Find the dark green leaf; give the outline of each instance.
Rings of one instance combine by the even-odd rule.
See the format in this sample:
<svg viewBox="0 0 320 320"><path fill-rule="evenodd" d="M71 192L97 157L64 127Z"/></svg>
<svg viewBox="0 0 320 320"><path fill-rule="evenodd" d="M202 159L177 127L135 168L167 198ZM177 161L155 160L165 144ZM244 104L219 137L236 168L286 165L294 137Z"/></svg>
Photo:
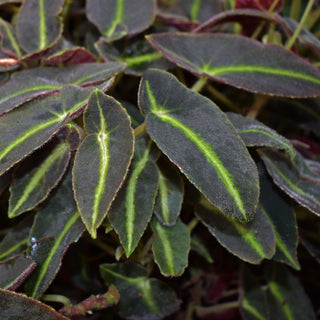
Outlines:
<svg viewBox="0 0 320 320"><path fill-rule="evenodd" d="M202 241L195 235L194 234L191 238L191 250L195 251L196 252L207 260L207 262L212 263L213 263L213 260L210 253Z"/></svg>
<svg viewBox="0 0 320 320"><path fill-rule="evenodd" d="M134 137L129 116L121 104L109 96L98 90L95 90L90 97L84 115L85 129L89 135L85 138L77 152L73 172L73 186L76 200L80 213L82 219L92 237L96 238L96 230L100 225L105 217L115 196L121 185L126 175L133 153Z"/></svg>
<svg viewBox="0 0 320 320"><path fill-rule="evenodd" d="M147 142L143 139L136 140L135 151L135 155L127 178L125 182L111 207L109 218L112 225L119 236L121 244L123 245L127 257L129 257L136 247L145 230L152 215L154 206L155 199L157 192L159 176L157 168L152 158L152 146L151 141Z"/></svg>
<svg viewBox="0 0 320 320"><path fill-rule="evenodd" d="M228 117L244 142L248 147L255 147L253 146L262 147L269 147L284 150L291 159L293 160L296 154L295 150L289 141L272 129L257 120L248 118L234 113L227 113Z"/></svg>
<svg viewBox="0 0 320 320"><path fill-rule="evenodd" d="M16 58L20 58L22 56L22 52L19 45L18 41L17 41L14 29L12 25L0 18L0 34L2 39L1 40L1 50L5 53L12 57Z"/></svg>
<svg viewBox="0 0 320 320"><path fill-rule="evenodd" d="M264 168L259 166L261 190L260 201L260 207L268 217L273 227L276 238L276 252L273 258L278 261L286 263L299 271L300 267L297 257L298 236L296 220L294 210L280 193L267 175Z"/></svg>
<svg viewBox="0 0 320 320"><path fill-rule="evenodd" d="M141 114L138 107L135 105L127 101L120 101L123 106L126 110L130 116L132 124L132 127L135 128L142 124L144 122L144 118Z"/></svg>
<svg viewBox="0 0 320 320"><path fill-rule="evenodd" d="M159 168L159 188L154 208L154 212L163 225L171 226L175 224L180 212L182 204L184 192L184 186L183 181L181 175L177 169L173 166L172 166L169 161Z"/></svg>
<svg viewBox="0 0 320 320"><path fill-rule="evenodd" d="M54 278L60 267L62 258L70 244L77 241L85 229L82 223L75 204L73 200L72 179L71 169L69 171L57 191L45 206L37 213L30 235L31 249L29 255L37 264L37 266L32 274L27 280L25 288L29 296L37 298L42 295Z"/></svg>
<svg viewBox="0 0 320 320"><path fill-rule="evenodd" d="M14 290L21 285L21 284L30 273L32 272L36 265L36 263L32 260L23 256L19 256L0 263L0 288L3 289Z"/></svg>
<svg viewBox="0 0 320 320"><path fill-rule="evenodd" d="M266 94L293 97L308 97L320 95L320 72L310 64L289 51L277 45L264 45L254 40L247 38L234 35L222 34L188 34L178 33L176 34L159 34L151 35L147 37L151 44L164 54L167 58L181 67L186 69L198 76L206 76L218 81L243 89L253 92L258 92Z"/></svg>
<svg viewBox="0 0 320 320"><path fill-rule="evenodd" d="M1 175L0 178L0 196L5 189L6 191L6 189L10 184L12 180L12 173L11 171L7 171L7 172Z"/></svg>
<svg viewBox="0 0 320 320"><path fill-rule="evenodd" d="M120 32L119 38L127 34L130 35L135 34L149 27L153 21L155 13L155 0L138 0L134 1L130 0L121 0L117 1L109 0L88 0L86 9L87 11L87 16L90 21L97 26L103 36L107 38L111 38Z"/></svg>
<svg viewBox="0 0 320 320"><path fill-rule="evenodd" d="M17 19L17 36L22 47L29 53L40 52L54 45L62 35L62 21L58 16L62 9L65 0L57 0L53 1L49 0L24 0L23 4L20 10Z"/></svg>
<svg viewBox="0 0 320 320"><path fill-rule="evenodd" d="M171 74L154 69L146 72L141 82L139 94L139 104L141 109L146 116L146 124L148 133L162 151L212 203L227 215L234 217L243 222L247 222L253 218L259 195L259 185L256 167L242 141L227 118L216 105L206 98L190 90L177 81Z"/></svg>
<svg viewBox="0 0 320 320"><path fill-rule="evenodd" d="M219 242L229 251L243 260L251 263L258 264L264 259L269 259L275 254L276 241L274 232L271 224L268 218L263 211L259 207L252 221L244 225L231 218L227 217L216 210L217 209L208 203L202 200L202 204L196 207L196 213L201 220L207 227L211 234L216 237Z"/></svg>
<svg viewBox="0 0 320 320"><path fill-rule="evenodd" d="M66 84L72 84L84 86L87 86L107 79L124 69L125 65L117 62L113 63L111 62L106 64L94 63L83 64L62 68L47 67L30 69L14 73L14 74L7 83L0 87L0 114L7 112L26 101L41 95L59 90Z"/></svg>
<svg viewBox="0 0 320 320"><path fill-rule="evenodd" d="M188 256L190 249L190 232L188 228L178 219L175 225L170 227L162 225L158 220L154 218L151 223L152 229L157 235L153 243L152 248L153 253L155 261L159 267L162 274L166 276L177 276L181 275L184 271L188 264Z"/></svg>
<svg viewBox="0 0 320 320"><path fill-rule="evenodd" d="M320 216L320 176L311 171L301 155L297 153L294 163L287 157L283 154L272 150L259 150L259 154L267 168L268 172L271 176L275 184L294 200L314 213Z"/></svg>
<svg viewBox="0 0 320 320"><path fill-rule="evenodd" d="M6 114L0 118L0 174L6 171L17 162L48 141L64 124L70 115L82 108L87 102L88 97L92 89L88 88L82 89L78 87L67 86L63 88L60 93L44 97L30 102Z"/></svg>
<svg viewBox="0 0 320 320"><path fill-rule="evenodd" d="M178 307L179 303L173 290L165 284L156 279L151 278L147 278L147 273L144 269L137 265L129 264L104 264L100 266L100 271L103 278L107 285L114 284L120 292L120 301L118 305L118 308L120 316L130 319L146 319L150 320L157 319L161 319L175 311Z"/></svg>
<svg viewBox="0 0 320 320"><path fill-rule="evenodd" d="M34 168L30 171L26 172L24 167L22 167L23 171L21 170L16 173L14 180L10 187L10 193L8 215L11 218L15 217L26 211L33 209L38 204L47 198L50 191L55 187L62 177L68 165L70 157L70 151L67 143L61 143L57 145L43 161L40 165Z"/></svg>
<svg viewBox="0 0 320 320"><path fill-rule="evenodd" d="M36 300L30 298L22 294L0 289L0 312L2 320L21 319L23 314L23 320L70 320L57 312L52 308Z"/></svg>

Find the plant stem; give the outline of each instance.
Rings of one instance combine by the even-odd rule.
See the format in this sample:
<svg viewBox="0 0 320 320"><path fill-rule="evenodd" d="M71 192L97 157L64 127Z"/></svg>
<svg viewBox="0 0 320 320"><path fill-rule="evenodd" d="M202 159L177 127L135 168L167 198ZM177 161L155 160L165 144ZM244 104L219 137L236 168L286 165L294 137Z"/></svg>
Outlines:
<svg viewBox="0 0 320 320"><path fill-rule="evenodd" d="M305 10L297 28L292 36L289 40L286 45L286 49L290 50L294 44L300 33L306 21L313 6L315 0L309 0Z"/></svg>
<svg viewBox="0 0 320 320"><path fill-rule="evenodd" d="M196 312L197 316L202 317L204 317L208 315L213 313L217 313L222 311L239 307L239 301L232 301L234 302L229 302L215 305L207 307L196 307Z"/></svg>
<svg viewBox="0 0 320 320"><path fill-rule="evenodd" d="M51 302L55 302L60 303L67 307L70 307L72 304L69 298L66 297L62 295L50 294L45 294L41 296L41 300Z"/></svg>
<svg viewBox="0 0 320 320"><path fill-rule="evenodd" d="M299 18L301 7L301 0L293 0L290 10L290 18L294 20L298 20Z"/></svg>
<svg viewBox="0 0 320 320"><path fill-rule="evenodd" d="M140 138L142 136L146 133L146 124L144 123L142 124L136 128L135 127L134 134L136 139Z"/></svg>
<svg viewBox="0 0 320 320"><path fill-rule="evenodd" d="M208 79L206 78L208 77L202 77L204 78L199 78L194 84L191 89L191 90L195 92L199 92L203 89L206 84Z"/></svg>
<svg viewBox="0 0 320 320"><path fill-rule="evenodd" d="M196 227L199 222L200 221L198 217L194 217L188 225L188 228L190 232Z"/></svg>
<svg viewBox="0 0 320 320"><path fill-rule="evenodd" d="M247 112L247 117L250 118L255 119L268 100L268 98L267 96L259 95L260 96L256 96L256 99L254 103L251 107L248 113Z"/></svg>

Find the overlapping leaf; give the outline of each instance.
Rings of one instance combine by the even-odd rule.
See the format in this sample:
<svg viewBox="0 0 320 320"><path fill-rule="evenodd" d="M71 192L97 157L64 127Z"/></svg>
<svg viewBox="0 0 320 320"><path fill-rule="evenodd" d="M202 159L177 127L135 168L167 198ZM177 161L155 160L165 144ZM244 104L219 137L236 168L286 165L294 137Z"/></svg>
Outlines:
<svg viewBox="0 0 320 320"><path fill-rule="evenodd" d="M217 211L215 207L204 201L196 207L196 214L207 227L211 234L229 251L243 260L251 263L258 264L264 259L270 259L275 254L276 240L272 225L263 210L259 207L252 221L246 224L242 224L233 219L228 217Z"/></svg>
<svg viewBox="0 0 320 320"><path fill-rule="evenodd" d="M23 320L67 320L69 319L57 312L52 308L36 300L30 298L22 294L0 289L0 313L3 320L12 319L19 319L23 315Z"/></svg>
<svg viewBox="0 0 320 320"><path fill-rule="evenodd" d="M33 53L42 51L54 45L60 37L62 33L62 21L58 16L62 9L65 0L57 0L53 1L49 0L24 0L23 4L19 12L17 19L17 33L21 46L29 53Z"/></svg>
<svg viewBox="0 0 320 320"><path fill-rule="evenodd" d="M234 217L243 222L251 220L255 212L259 194L259 185L257 171L255 165L243 143L226 117L211 101L193 92L178 82L173 76L168 73L154 69L146 72L141 82L139 96L139 104L142 111L146 116L147 131L158 146L168 157L206 197L226 215Z"/></svg>
<svg viewBox="0 0 320 320"><path fill-rule="evenodd" d="M181 275L184 271L188 264L188 256L190 249L190 231L179 218L174 226L163 226L158 220L154 218L151 223L152 229L157 235L154 241L152 246L152 250L154 255L155 261L158 265L162 274L166 276L177 276Z"/></svg>
<svg viewBox="0 0 320 320"><path fill-rule="evenodd" d="M296 154L295 150L289 141L272 129L257 120L248 118L234 113L227 113L228 117L244 142L248 147L258 146L259 147L269 147L284 150L291 159L293 160Z"/></svg>
<svg viewBox="0 0 320 320"><path fill-rule="evenodd" d="M181 67L186 69L198 76L206 76L213 79L248 91L274 95L296 97L308 97L320 95L320 72L310 64L292 53L277 45L264 45L254 40L247 38L233 35L223 34L187 34L181 33L172 34L155 34L147 37L153 46L163 53L167 58Z"/></svg>
<svg viewBox="0 0 320 320"><path fill-rule="evenodd" d="M13 258L0 263L0 288L3 289L14 290L21 285L21 284L25 279L33 270L37 264L31 259L23 256L19 256L14 258Z"/></svg>
<svg viewBox="0 0 320 320"><path fill-rule="evenodd" d="M196 252L201 256L206 259L207 262L209 263L213 263L213 260L209 251L203 242L198 236L194 235L191 238L191 250L195 251Z"/></svg>
<svg viewBox="0 0 320 320"><path fill-rule="evenodd" d="M68 165L70 157L70 151L67 143L60 143L54 148L41 164L30 171L26 173L25 171L25 167L22 167L23 171L17 172L14 181L10 187L10 193L8 215L11 218L15 217L24 212L30 210L45 199L51 191L61 179Z"/></svg>
<svg viewBox="0 0 320 320"><path fill-rule="evenodd" d="M175 311L180 304L173 290L165 284L158 280L151 278L147 278L147 271L138 265L130 264L102 264L100 268L101 275L107 285L114 284L120 292L120 301L118 305L119 315L125 318L136 319L161 319Z"/></svg>
<svg viewBox="0 0 320 320"><path fill-rule="evenodd" d="M61 89L66 84L71 84L85 86L104 80L116 74L124 68L125 64L116 62L114 63L105 63L107 64L93 63L84 64L62 68L56 68L52 67L28 69L14 74L7 83L0 87L0 114L8 111L30 99L41 95Z"/></svg>
<svg viewBox="0 0 320 320"><path fill-rule="evenodd" d="M62 258L65 252L72 242L76 242L79 238L85 229L82 223L75 204L73 200L72 179L71 169L69 171L57 191L46 205L37 213L30 235L31 249L29 255L38 265L32 274L27 280L25 287L29 296L37 298L42 295L54 278L60 267Z"/></svg>
<svg viewBox="0 0 320 320"><path fill-rule="evenodd" d="M0 118L0 174L6 171L17 162L48 141L63 125L69 116L77 111L87 103L88 96L92 89L88 88L82 89L77 87L67 86L61 90L59 94L50 95L43 98L32 101L13 111L8 113Z"/></svg>
<svg viewBox="0 0 320 320"><path fill-rule="evenodd" d="M259 150L259 154L267 168L268 172L271 176L275 184L294 200L314 213L320 216L320 176L309 169L308 166L301 155L297 153L294 163L290 159L283 154L270 150Z"/></svg>
<svg viewBox="0 0 320 320"><path fill-rule="evenodd" d="M97 26L104 37L111 40L123 37L127 34L130 35L137 33L149 27L153 21L155 13L155 0L139 0L135 1L127 0L121 0L117 1L109 0L89 0L87 3L87 16L90 21Z"/></svg>
<svg viewBox="0 0 320 320"><path fill-rule="evenodd" d="M100 225L105 217L115 196L121 185L126 175L133 153L134 136L129 116L123 107L117 101L98 90L95 90L90 97L84 116L85 129L89 135L85 138L76 154L75 162L73 170L73 184L75 197L80 213L82 219L93 238L96 238L96 230Z"/></svg>
<svg viewBox="0 0 320 320"><path fill-rule="evenodd" d="M127 258L134 251L148 224L151 218L153 211L155 199L157 193L159 176L157 168L153 160L152 146L151 141L148 142L144 139L138 139L135 145L135 155L132 164L130 168L130 172L125 182L115 200L111 208L109 218L112 225L119 236L120 241L124 248Z"/></svg>
<svg viewBox="0 0 320 320"><path fill-rule="evenodd" d="M23 55L16 37L14 29L12 25L0 18L0 28L1 46L1 50L5 53L12 57L17 58L19 58Z"/></svg>

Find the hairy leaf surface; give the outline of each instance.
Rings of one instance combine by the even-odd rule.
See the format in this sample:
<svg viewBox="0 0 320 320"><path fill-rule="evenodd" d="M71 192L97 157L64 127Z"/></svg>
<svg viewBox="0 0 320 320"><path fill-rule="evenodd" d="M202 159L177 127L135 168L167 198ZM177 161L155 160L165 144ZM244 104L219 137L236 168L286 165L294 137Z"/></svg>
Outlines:
<svg viewBox="0 0 320 320"><path fill-rule="evenodd" d="M73 172L73 186L76 200L80 213L82 219L92 237L96 238L96 230L100 225L105 217L115 196L121 185L126 175L133 153L134 136L129 116L121 104L109 96L98 90L95 90L90 97L84 116L85 129L89 135L85 138L77 152Z"/></svg>
<svg viewBox="0 0 320 320"><path fill-rule="evenodd" d="M168 73L154 69L145 73L140 86L139 99L139 104L142 111L146 116L147 131L161 150L214 205L227 215L234 217L243 222L251 220L255 211L259 195L259 183L256 167L242 141L224 114L209 100L183 86L173 76Z"/></svg>
<svg viewBox="0 0 320 320"><path fill-rule="evenodd" d="M147 278L147 271L138 265L128 263L126 264L104 264L100 265L100 269L101 275L107 285L115 284L120 294L120 301L117 307L119 311L120 316L133 319L161 319L175 311L178 307L179 303L173 290L161 281L151 278Z"/></svg>
<svg viewBox="0 0 320 320"><path fill-rule="evenodd" d="M148 36L147 39L171 61L197 75L210 78L251 92L258 92L271 95L287 96L292 97L308 97L320 95L320 72L310 64L289 51L277 45L264 45L254 40L244 37L234 35L222 34L191 34L177 33L175 34L157 34Z"/></svg>

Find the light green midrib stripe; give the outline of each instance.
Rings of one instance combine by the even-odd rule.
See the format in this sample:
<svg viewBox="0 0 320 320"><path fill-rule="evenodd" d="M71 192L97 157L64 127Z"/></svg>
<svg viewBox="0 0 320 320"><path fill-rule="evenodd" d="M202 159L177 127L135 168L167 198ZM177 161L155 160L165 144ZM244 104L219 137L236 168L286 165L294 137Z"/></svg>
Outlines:
<svg viewBox="0 0 320 320"><path fill-rule="evenodd" d="M123 22L124 16L124 0L117 0L116 2L116 6L115 15L114 19L109 27L104 33L105 36L111 36L115 29L117 24L121 22Z"/></svg>
<svg viewBox="0 0 320 320"><path fill-rule="evenodd" d="M23 240L11 247L10 248L10 249L0 255L0 259L2 259L7 256L11 253L15 251L16 249L20 247L24 244L27 244L28 243L28 239L25 239Z"/></svg>
<svg viewBox="0 0 320 320"><path fill-rule="evenodd" d="M294 317L287 303L283 303L287 300L282 296L281 291L281 290L279 287L275 282L271 281L270 283L269 281L269 286L270 290L273 295L278 301L285 315L288 320L294 320Z"/></svg>
<svg viewBox="0 0 320 320"><path fill-rule="evenodd" d="M214 76L219 76L230 73L262 73L272 75L281 76L285 76L298 79L312 82L316 84L320 84L320 79L303 73L297 72L290 70L269 67L256 65L252 66L248 65L238 65L234 66L209 67L200 68L201 71L209 75Z"/></svg>
<svg viewBox="0 0 320 320"><path fill-rule="evenodd" d="M137 182L139 177L146 165L148 160L150 149L149 145L143 156L137 163L135 168L130 176L126 194L126 227L128 244L127 245L127 253L131 252L133 244L134 223L135 219L135 194Z"/></svg>
<svg viewBox="0 0 320 320"><path fill-rule="evenodd" d="M265 258L266 256L264 252L263 248L256 238L252 231L249 230L245 228L246 227L237 222L230 219L231 223L233 224L237 231L244 240L244 241L250 245L250 247L254 249L261 258Z"/></svg>
<svg viewBox="0 0 320 320"><path fill-rule="evenodd" d="M299 268L299 266L297 263L288 251L286 246L277 230L277 229L273 222L264 208L260 205L261 210L265 213L273 227L276 237L276 244L277 246L280 250L286 257L295 267Z"/></svg>
<svg viewBox="0 0 320 320"><path fill-rule="evenodd" d="M101 199L104 193L105 189L105 184L108 171L109 163L109 152L108 148L109 144L109 134L107 131L107 127L106 120L104 116L97 92L96 93L97 105L99 110L100 124L100 131L98 135L98 140L100 148L99 178L95 192L92 217L92 224L93 232L95 227L99 212L100 205Z"/></svg>
<svg viewBox="0 0 320 320"><path fill-rule="evenodd" d="M193 0L193 1L190 12L191 20L193 21L197 21L200 7L201 3L201 0Z"/></svg>
<svg viewBox="0 0 320 320"><path fill-rule="evenodd" d="M168 204L168 196L167 189L165 181L165 179L161 173L159 175L159 194L161 201L161 209L163 220L167 223L171 222L170 221L169 211Z"/></svg>
<svg viewBox="0 0 320 320"><path fill-rule="evenodd" d="M223 183L228 192L233 199L238 209L242 215L245 221L249 221L248 220L245 209L239 192L235 186L229 173L219 158L211 147L210 144L203 140L190 128L180 122L173 117L166 114L161 113L161 110L158 106L155 98L151 89L148 81L146 81L146 89L151 105L151 112L161 120L165 122L169 122L173 126L181 130L191 142L195 144L198 149L205 157L208 161L215 169L219 177Z"/></svg>
<svg viewBox="0 0 320 320"><path fill-rule="evenodd" d="M126 57L121 60L125 62L126 62L128 66L128 67L132 67L132 66L147 62L151 62L158 59L162 58L163 56L162 54L158 52L153 52L155 53L152 53L140 55L136 57Z"/></svg>
<svg viewBox="0 0 320 320"><path fill-rule="evenodd" d="M75 224L79 217L78 213L76 211L66 223L63 229L59 235L56 239L53 246L43 264L42 265L40 271L39 269L39 274L32 291L31 296L31 297L35 297L37 291L41 283L41 282L45 276L52 259L63 239L74 224Z"/></svg>
<svg viewBox="0 0 320 320"><path fill-rule="evenodd" d="M259 320L266 320L266 319L256 308L252 306L246 298L243 299L241 304L243 308L254 316Z"/></svg>
<svg viewBox="0 0 320 320"><path fill-rule="evenodd" d="M44 0L39 0L39 48L40 50L44 49L47 45L47 39L46 32L47 34L46 27L46 23L45 19L46 17L45 15Z"/></svg>
<svg viewBox="0 0 320 320"><path fill-rule="evenodd" d="M11 44L16 53L17 53L18 57L21 57L22 54L19 46L16 40L11 32L11 31L6 22L2 21L4 20L0 18L0 21L4 23L3 24L5 28L7 34Z"/></svg>
<svg viewBox="0 0 320 320"><path fill-rule="evenodd" d="M174 275L176 273L175 271L173 259L173 252L170 243L170 241L167 236L164 229L162 228L158 222L156 224L156 229L157 233L161 240L161 242L164 252L166 260L167 267L170 275Z"/></svg>
<svg viewBox="0 0 320 320"><path fill-rule="evenodd" d="M15 212L25 203L32 191L36 188L40 181L45 175L48 170L58 158L63 156L67 149L67 145L65 144L61 144L58 148L54 149L51 155L43 162L39 168L31 178L28 183L19 199L19 200L12 210L9 201L9 212L8 214L9 218L15 216Z"/></svg>

